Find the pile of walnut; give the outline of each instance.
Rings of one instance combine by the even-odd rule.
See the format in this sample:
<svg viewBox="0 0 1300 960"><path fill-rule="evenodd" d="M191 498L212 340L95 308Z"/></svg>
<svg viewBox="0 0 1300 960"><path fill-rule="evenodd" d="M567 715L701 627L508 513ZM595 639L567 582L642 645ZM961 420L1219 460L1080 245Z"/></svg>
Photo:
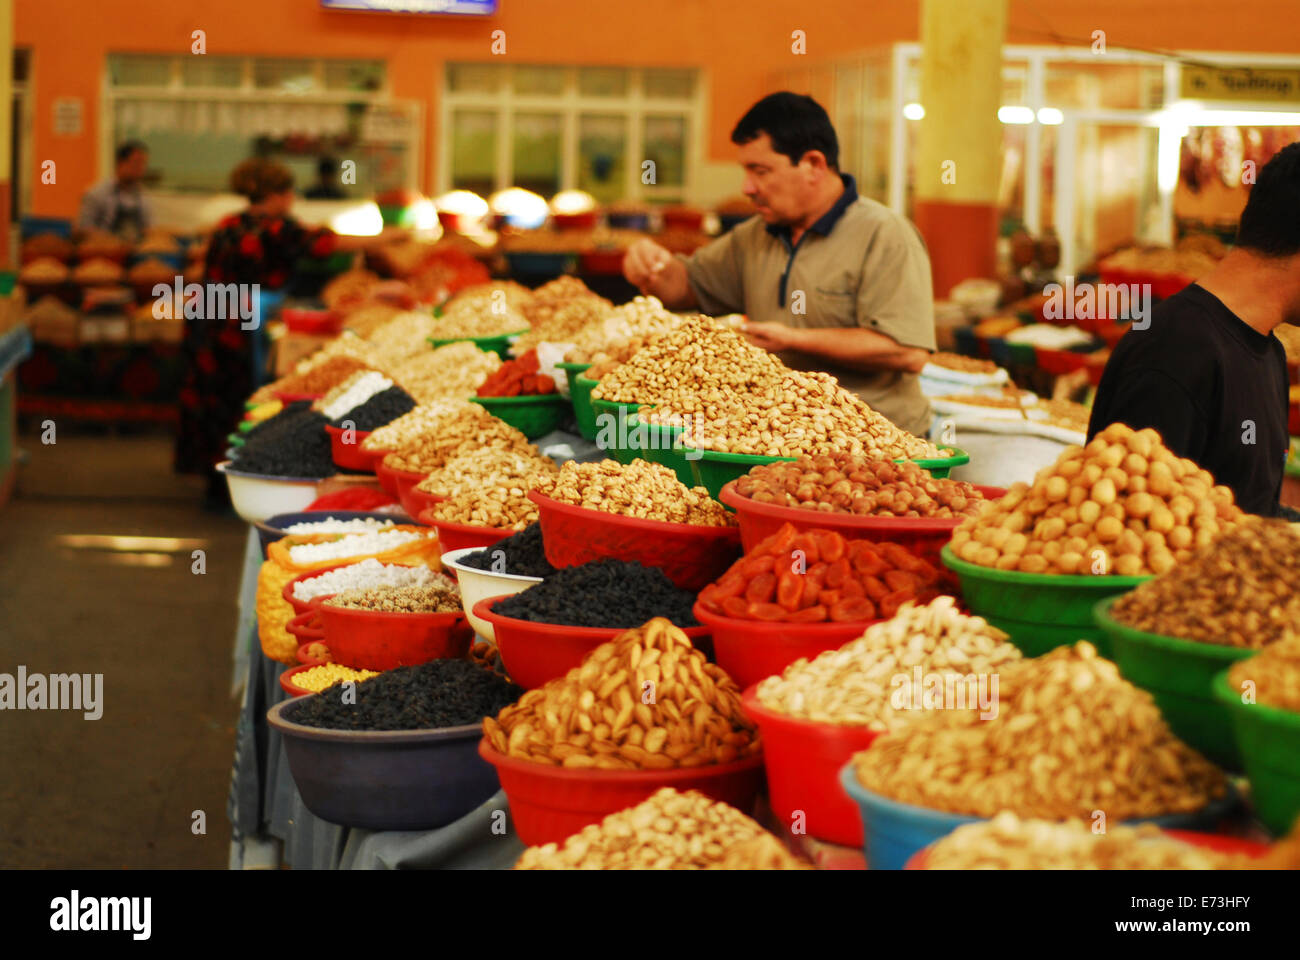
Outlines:
<svg viewBox="0 0 1300 960"><path fill-rule="evenodd" d="M1122 424L1111 424L1085 447L1069 446L1056 463L1039 471L1032 486L1020 482L956 529L950 547L960 560L983 566L1038 574L1159 575L1190 559L1195 548L1208 545L1223 528L1243 516L1227 486L1215 486L1212 474L1167 449L1154 429L1135 431Z"/></svg>
<svg viewBox="0 0 1300 960"><path fill-rule="evenodd" d="M929 472L913 463L870 459L860 455L837 452L803 456L792 462L781 462L757 466L735 481L734 492L755 502L800 508L825 513L906 517L947 518L976 515L984 503L983 495L974 485L961 481L934 478Z"/></svg>
<svg viewBox="0 0 1300 960"><path fill-rule="evenodd" d="M1098 656L1092 645L1082 641L1073 647L1058 648L1044 656L1000 665L994 699L997 715L983 718L984 708L925 710L898 730L884 735L852 760L861 785L899 803L988 818L1006 809L1022 816L1048 819L1089 818L1100 809L1110 822L1196 811L1226 794L1224 774L1170 731L1151 695L1121 678L1115 664Z"/></svg>
<svg viewBox="0 0 1300 960"><path fill-rule="evenodd" d="M527 848L514 869L549 870L582 869L806 869L805 865L789 854L777 839L739 811L693 790L682 793L665 786L639 805L611 814L598 824L590 825L561 843Z"/></svg>
<svg viewBox="0 0 1300 960"><path fill-rule="evenodd" d="M590 509L643 519L708 526L734 526L737 522L733 514L710 496L704 487L687 488L670 468L636 458L627 465L606 459L598 462L567 461L550 485L537 488L553 499Z"/></svg>
<svg viewBox="0 0 1300 960"><path fill-rule="evenodd" d="M1195 553L1190 559L1117 599L1110 611L1114 619L1137 630L1199 642L1260 650L1283 639L1289 631L1300 630L1300 539L1286 522L1247 516Z"/></svg>

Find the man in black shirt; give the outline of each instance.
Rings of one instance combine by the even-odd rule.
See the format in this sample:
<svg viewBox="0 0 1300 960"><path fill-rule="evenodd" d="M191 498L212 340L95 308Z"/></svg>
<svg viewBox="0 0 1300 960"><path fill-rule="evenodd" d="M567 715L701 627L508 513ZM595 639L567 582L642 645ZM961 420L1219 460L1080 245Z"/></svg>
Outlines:
<svg viewBox="0 0 1300 960"><path fill-rule="evenodd" d="M1278 504L1288 449L1288 379L1284 348L1273 332L1282 323L1300 324L1300 142L1284 148L1260 171L1240 220L1236 244L1212 272L1155 308L1146 329L1133 328L1123 337L1108 362L1094 402L1088 434L1090 440L1111 423L1122 422L1136 429L1154 427L1172 451L1197 463L1234 492L1237 504L1254 515L1300 517Z"/></svg>

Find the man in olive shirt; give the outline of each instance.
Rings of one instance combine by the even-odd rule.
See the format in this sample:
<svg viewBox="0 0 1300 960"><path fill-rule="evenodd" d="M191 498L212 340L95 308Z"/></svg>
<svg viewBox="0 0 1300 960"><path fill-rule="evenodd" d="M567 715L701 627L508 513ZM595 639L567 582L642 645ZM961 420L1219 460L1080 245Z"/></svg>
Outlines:
<svg viewBox="0 0 1300 960"><path fill-rule="evenodd" d="M748 316L745 332L751 341L778 354L791 368L825 370L897 425L920 436L929 432L930 404L919 388L918 374L935 348L930 261L919 233L911 223L875 201L858 196L853 178L839 173L837 137L825 111L809 97L783 92L763 98L740 120L732 134L745 175L743 191L754 203L758 214L688 258L677 258L647 238L632 246L624 261L626 279L673 309L697 309L712 315L741 312Z"/></svg>

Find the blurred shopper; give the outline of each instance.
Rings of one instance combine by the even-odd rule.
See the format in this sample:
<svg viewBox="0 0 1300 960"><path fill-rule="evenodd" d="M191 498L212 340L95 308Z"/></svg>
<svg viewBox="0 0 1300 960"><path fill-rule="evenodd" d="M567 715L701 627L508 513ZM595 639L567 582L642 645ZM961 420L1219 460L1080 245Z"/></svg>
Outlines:
<svg viewBox="0 0 1300 960"><path fill-rule="evenodd" d="M231 175L231 190L249 199L247 208L220 221L209 242L205 272L206 284L239 284L241 301L251 297L254 283L263 291L281 291L289 282L296 263L305 256L325 257L339 247L338 238L329 229L309 230L289 215L294 197L292 175L284 166L261 157L242 162ZM180 395L180 421L175 460L178 472L207 474L207 503L214 508L226 504L225 480L213 469L224 457L227 434L236 427L242 415L243 403L256 387L251 337L260 335L260 329L242 330L243 320L238 316L186 318L183 349L187 369Z"/></svg>
<svg viewBox="0 0 1300 960"><path fill-rule="evenodd" d="M1089 440L1113 422L1122 422L1136 429L1153 427L1176 454L1193 460L1234 492L1237 504L1250 513L1300 520L1300 515L1279 505L1289 444L1288 417L1288 375L1284 347L1273 331L1283 324L1300 325L1300 142L1283 148L1260 171L1240 219L1236 244L1209 274L1153 308L1148 327L1129 329L1106 364L1089 423Z"/></svg>
<svg viewBox="0 0 1300 960"><path fill-rule="evenodd" d="M347 195L340 185L341 179L341 170L339 162L335 158L326 156L319 159L317 167L317 182L304 192L304 198L312 200L331 200L346 199Z"/></svg>
<svg viewBox="0 0 1300 960"><path fill-rule="evenodd" d="M853 177L839 173L837 136L825 110L810 97L784 92L767 96L750 109L731 132L744 173L743 191L755 205L758 214L688 257L677 257L647 238L629 248L623 267L627 280L673 309L698 309L711 315L742 312L750 318L744 330L751 341L776 353L791 367L826 371L900 427L922 436L929 432L930 404L921 391L918 376L935 344L930 263L921 235L910 222L873 200L858 195Z"/></svg>
<svg viewBox="0 0 1300 960"><path fill-rule="evenodd" d="M95 186L83 195L78 226L85 230L98 230L113 233L129 243L137 242L151 224L150 210L141 190L141 184L148 167L148 149L140 141L126 141L115 150L115 170L113 178Z"/></svg>

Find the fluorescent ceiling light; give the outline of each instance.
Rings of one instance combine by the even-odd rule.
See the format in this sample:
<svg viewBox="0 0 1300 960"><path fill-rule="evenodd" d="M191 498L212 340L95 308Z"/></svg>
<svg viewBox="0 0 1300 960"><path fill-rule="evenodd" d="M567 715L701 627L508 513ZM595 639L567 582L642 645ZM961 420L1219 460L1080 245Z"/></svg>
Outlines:
<svg viewBox="0 0 1300 960"><path fill-rule="evenodd" d="M902 112L905 118L911 120L919 120L924 118L925 114L924 107L919 103L913 102L905 105Z"/></svg>
<svg viewBox="0 0 1300 960"><path fill-rule="evenodd" d="M1034 112L1031 108L1024 106L1001 106L998 111L998 119L1004 124L1029 124L1034 122L1035 116Z"/></svg>

